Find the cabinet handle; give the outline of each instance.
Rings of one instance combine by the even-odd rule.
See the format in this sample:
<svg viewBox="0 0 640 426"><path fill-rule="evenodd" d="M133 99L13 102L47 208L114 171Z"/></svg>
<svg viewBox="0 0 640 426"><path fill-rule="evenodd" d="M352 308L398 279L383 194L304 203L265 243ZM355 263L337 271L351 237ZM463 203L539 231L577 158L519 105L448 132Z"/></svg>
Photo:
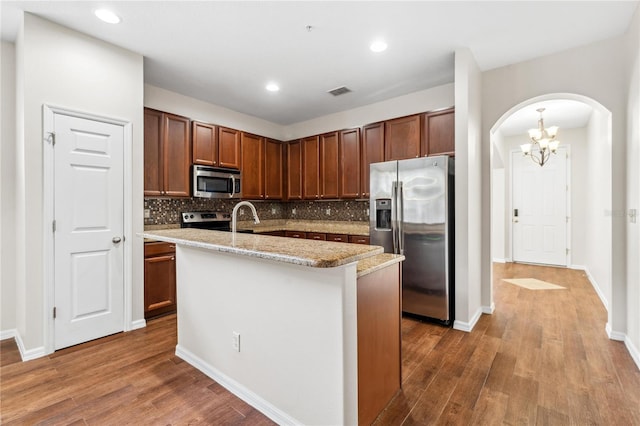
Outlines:
<svg viewBox="0 0 640 426"><path fill-rule="evenodd" d="M175 249L176 246L174 245L169 245L169 248L174 249Z"/></svg>
<svg viewBox="0 0 640 426"><path fill-rule="evenodd" d="M175 261L175 257L171 257L171 261Z"/></svg>

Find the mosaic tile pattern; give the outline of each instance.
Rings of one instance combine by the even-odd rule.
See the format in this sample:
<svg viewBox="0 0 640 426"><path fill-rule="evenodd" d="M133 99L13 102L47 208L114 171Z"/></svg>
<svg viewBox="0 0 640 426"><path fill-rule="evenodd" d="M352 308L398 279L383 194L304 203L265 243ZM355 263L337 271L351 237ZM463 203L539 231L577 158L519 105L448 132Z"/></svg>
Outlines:
<svg viewBox="0 0 640 426"><path fill-rule="evenodd" d="M319 202L307 201L285 202L269 202L257 201L253 202L260 219L265 220L282 219L367 222L368 220L369 201L360 201L350 200L348 201L323 201ZM150 218L144 220L144 225L156 225L179 224L180 220L179 214L184 211L202 211L206 210L231 212L238 200L225 200L198 198L144 198L144 208L150 210Z"/></svg>

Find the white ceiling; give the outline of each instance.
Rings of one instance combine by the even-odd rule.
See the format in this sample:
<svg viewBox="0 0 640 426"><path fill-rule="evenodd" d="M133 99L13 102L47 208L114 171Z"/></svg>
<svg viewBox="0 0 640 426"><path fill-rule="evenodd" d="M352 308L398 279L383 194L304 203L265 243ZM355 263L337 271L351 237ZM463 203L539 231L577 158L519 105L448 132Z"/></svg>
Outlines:
<svg viewBox="0 0 640 426"><path fill-rule="evenodd" d="M588 124L593 108L582 102L571 100L549 100L529 105L516 111L505 120L499 128L501 133L505 136L513 136L520 135L528 139L527 131L533 128L537 128L537 122L540 116L536 109L540 108L546 108L543 113L544 127L558 126L560 129L557 137L561 138L562 129L582 128Z"/></svg>
<svg viewBox="0 0 640 426"><path fill-rule="evenodd" d="M144 55L144 82L283 125L295 123L440 85L454 81L454 50L465 46L472 51L481 69L487 70L624 34L639 1L481 1L339 2L155 1L0 1L2 40L15 40L21 9L68 27ZM93 10L107 5L123 19L119 25L104 24L93 17ZM390 46L386 52L375 54L368 50L369 43L382 36ZM327 91L344 84L353 91L339 97L330 96ZM271 80L279 83L281 92L267 92L263 87Z"/></svg>

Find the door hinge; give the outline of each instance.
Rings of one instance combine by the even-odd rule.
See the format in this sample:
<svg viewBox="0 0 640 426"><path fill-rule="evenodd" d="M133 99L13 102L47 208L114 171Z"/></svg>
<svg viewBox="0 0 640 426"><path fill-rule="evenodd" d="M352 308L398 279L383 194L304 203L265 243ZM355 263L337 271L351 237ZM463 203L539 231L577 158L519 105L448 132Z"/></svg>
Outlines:
<svg viewBox="0 0 640 426"><path fill-rule="evenodd" d="M56 307L54 307L53 310L53 319L56 319L57 313Z"/></svg>
<svg viewBox="0 0 640 426"><path fill-rule="evenodd" d="M56 232L56 220L53 220L52 223L52 232Z"/></svg>
<svg viewBox="0 0 640 426"><path fill-rule="evenodd" d="M46 140L53 146L55 146L55 132L49 132L48 135L49 135Z"/></svg>

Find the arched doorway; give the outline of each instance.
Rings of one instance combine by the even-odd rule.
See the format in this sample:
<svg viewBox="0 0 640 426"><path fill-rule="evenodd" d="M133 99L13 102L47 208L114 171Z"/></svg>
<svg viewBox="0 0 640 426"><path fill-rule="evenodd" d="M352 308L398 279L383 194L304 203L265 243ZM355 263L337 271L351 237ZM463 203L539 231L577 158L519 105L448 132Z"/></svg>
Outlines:
<svg viewBox="0 0 640 426"><path fill-rule="evenodd" d="M491 242L491 260L506 262L513 261L512 230L513 216L511 200L511 159L521 143L527 142L526 128L536 128L536 109L546 106L545 124L550 125L558 124L560 128L558 139L567 146L572 156L571 169L568 174L571 187L571 195L568 200L567 221L568 227L567 246L571 251L567 267L577 269L584 269L608 312L608 330L614 313L612 274L612 240L613 236L612 221L612 141L611 112L593 99L580 95L564 93L555 93L532 98L524 101L505 112L490 130Z"/></svg>

